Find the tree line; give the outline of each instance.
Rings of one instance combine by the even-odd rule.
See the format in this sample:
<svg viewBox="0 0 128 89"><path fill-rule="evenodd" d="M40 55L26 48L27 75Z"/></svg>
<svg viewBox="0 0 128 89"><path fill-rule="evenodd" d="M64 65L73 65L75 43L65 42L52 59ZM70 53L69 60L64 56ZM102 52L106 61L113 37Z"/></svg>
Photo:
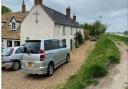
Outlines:
<svg viewBox="0 0 128 89"><path fill-rule="evenodd" d="M107 26L99 21L99 20L95 21L94 23L90 24L86 23L81 25L81 28L85 29L84 30L85 38L87 39L91 37L95 37L98 38L101 34L105 33L105 32L107 28Z"/></svg>

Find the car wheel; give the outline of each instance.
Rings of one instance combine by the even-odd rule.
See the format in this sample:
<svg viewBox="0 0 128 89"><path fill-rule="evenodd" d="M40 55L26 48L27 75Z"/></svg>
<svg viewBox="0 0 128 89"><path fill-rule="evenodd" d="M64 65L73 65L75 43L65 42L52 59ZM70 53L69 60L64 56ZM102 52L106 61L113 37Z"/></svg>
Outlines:
<svg viewBox="0 0 128 89"><path fill-rule="evenodd" d="M54 67L53 63L50 63L48 66L47 75L50 76L54 73Z"/></svg>
<svg viewBox="0 0 128 89"><path fill-rule="evenodd" d="M66 62L64 63L68 63L70 59L70 55L68 54L66 57Z"/></svg>
<svg viewBox="0 0 128 89"><path fill-rule="evenodd" d="M20 68L20 62L16 61L14 62L13 63L12 69L15 71L19 70Z"/></svg>

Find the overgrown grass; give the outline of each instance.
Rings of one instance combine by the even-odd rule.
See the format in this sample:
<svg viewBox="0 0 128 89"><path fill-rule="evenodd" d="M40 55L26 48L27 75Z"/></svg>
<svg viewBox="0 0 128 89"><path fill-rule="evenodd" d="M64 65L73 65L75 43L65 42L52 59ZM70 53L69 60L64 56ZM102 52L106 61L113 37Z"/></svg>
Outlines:
<svg viewBox="0 0 128 89"><path fill-rule="evenodd" d="M108 67L107 69L108 64L113 63L119 63L119 51L117 47L116 46L113 41L108 38L107 35L102 35L97 43L95 48L90 54L86 61L81 67L79 71L74 75L69 78L67 82L62 89L83 89L93 83L98 84L98 82L94 80L96 78L105 76L108 72Z"/></svg>

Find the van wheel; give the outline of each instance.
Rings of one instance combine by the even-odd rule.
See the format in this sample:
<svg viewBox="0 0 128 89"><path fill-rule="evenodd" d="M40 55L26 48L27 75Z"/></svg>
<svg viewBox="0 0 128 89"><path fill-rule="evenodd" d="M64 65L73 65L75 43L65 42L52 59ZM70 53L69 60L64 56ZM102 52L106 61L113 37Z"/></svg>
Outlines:
<svg viewBox="0 0 128 89"><path fill-rule="evenodd" d="M50 63L48 66L47 75L50 76L54 73L54 67L53 63Z"/></svg>
<svg viewBox="0 0 128 89"><path fill-rule="evenodd" d="M66 62L64 63L68 63L70 59L70 54L67 54L66 58Z"/></svg>
<svg viewBox="0 0 128 89"><path fill-rule="evenodd" d="M20 62L16 61L14 61L13 64L12 68L15 72L16 71L20 69Z"/></svg>

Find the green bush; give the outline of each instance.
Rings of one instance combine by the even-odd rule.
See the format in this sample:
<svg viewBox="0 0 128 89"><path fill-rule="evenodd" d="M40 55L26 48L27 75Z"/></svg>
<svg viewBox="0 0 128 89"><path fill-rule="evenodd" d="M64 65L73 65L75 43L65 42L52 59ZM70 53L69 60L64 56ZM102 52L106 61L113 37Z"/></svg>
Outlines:
<svg viewBox="0 0 128 89"><path fill-rule="evenodd" d="M91 64L87 70L87 77L89 78L93 78L91 79L101 77L105 76L108 72L106 66L101 65L103 64L96 63L92 63L94 64Z"/></svg>
<svg viewBox="0 0 128 89"><path fill-rule="evenodd" d="M114 55L110 55L108 58L110 61L110 63L119 63L119 58L115 57Z"/></svg>

